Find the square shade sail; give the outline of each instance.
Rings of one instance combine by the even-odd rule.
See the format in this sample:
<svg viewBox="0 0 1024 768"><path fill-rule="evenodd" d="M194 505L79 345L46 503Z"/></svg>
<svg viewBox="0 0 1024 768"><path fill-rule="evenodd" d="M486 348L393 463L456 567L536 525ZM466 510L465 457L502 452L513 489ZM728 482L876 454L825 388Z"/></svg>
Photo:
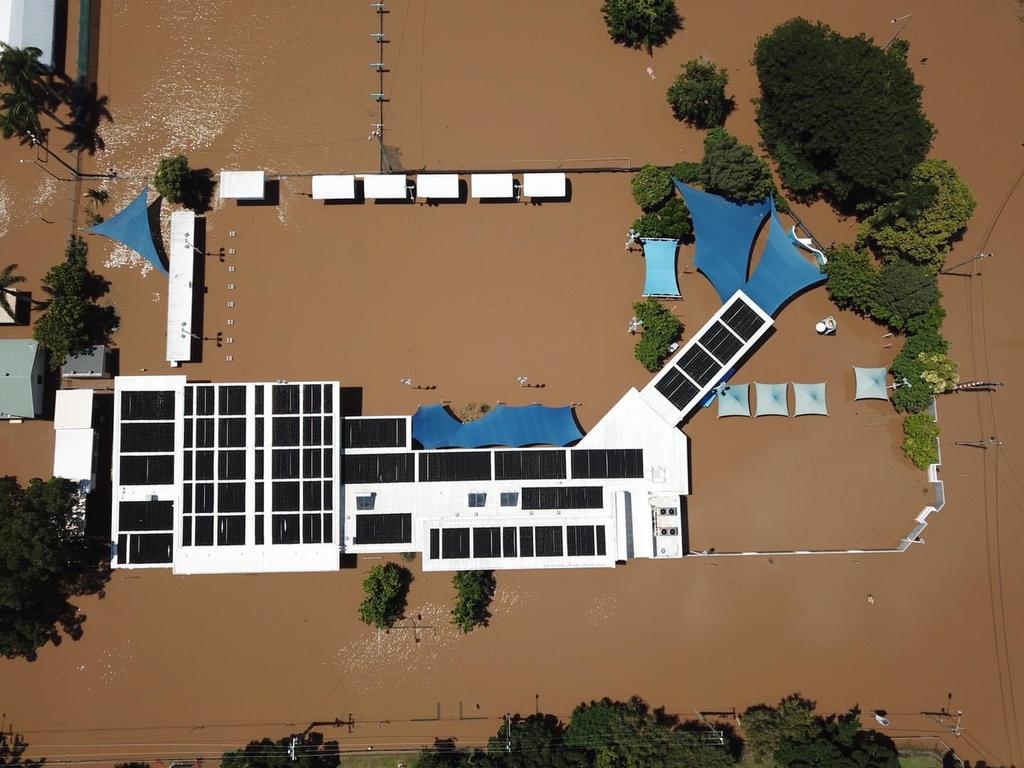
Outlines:
<svg viewBox="0 0 1024 768"><path fill-rule="evenodd" d="M826 398L826 383L793 383L795 407L794 416L810 415L828 416Z"/></svg>
<svg viewBox="0 0 1024 768"><path fill-rule="evenodd" d="M769 415L789 416L787 396L787 383L769 384L755 383L757 403L755 412L757 417Z"/></svg>
<svg viewBox="0 0 1024 768"><path fill-rule="evenodd" d="M312 198L318 200L350 200L355 198L355 175L314 175L312 179Z"/></svg>
<svg viewBox="0 0 1024 768"><path fill-rule="evenodd" d="M497 174L471 174L471 197L478 198L508 199L514 197L514 185L512 173L501 173Z"/></svg>
<svg viewBox="0 0 1024 768"><path fill-rule="evenodd" d="M265 198L265 175L263 171L226 171L222 170L220 176L219 193L220 199L261 200Z"/></svg>
<svg viewBox="0 0 1024 768"><path fill-rule="evenodd" d="M408 198L407 181L405 174L370 174L363 176L364 197L368 199L404 199Z"/></svg>
<svg viewBox="0 0 1024 768"><path fill-rule="evenodd" d="M564 172L555 173L523 173L523 194L528 197L547 198L564 198L566 194L566 176Z"/></svg>
<svg viewBox="0 0 1024 768"><path fill-rule="evenodd" d="M457 174L417 174L416 179L416 197L426 199L456 199L460 198L459 183L459 178Z"/></svg>
<svg viewBox="0 0 1024 768"><path fill-rule="evenodd" d="M718 417L739 416L749 417L751 415L749 401L749 383L728 385L721 390L718 397Z"/></svg>
<svg viewBox="0 0 1024 768"><path fill-rule="evenodd" d="M856 382L856 390L855 399L874 399L889 400L886 378L887 369L883 367L875 368L863 368L854 366Z"/></svg>

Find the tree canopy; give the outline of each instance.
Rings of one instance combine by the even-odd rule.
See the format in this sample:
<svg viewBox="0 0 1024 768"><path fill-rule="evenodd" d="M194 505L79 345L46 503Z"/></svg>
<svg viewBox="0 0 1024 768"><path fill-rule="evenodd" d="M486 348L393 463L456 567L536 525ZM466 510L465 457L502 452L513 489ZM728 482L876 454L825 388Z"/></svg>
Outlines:
<svg viewBox="0 0 1024 768"><path fill-rule="evenodd" d="M704 142L705 153L701 166L700 181L705 190L741 202L761 201L774 191L774 184L769 166L749 145L741 144L737 139L722 128L715 128L706 135Z"/></svg>
<svg viewBox="0 0 1024 768"><path fill-rule="evenodd" d="M672 197L658 208L645 214L634 221L632 228L640 238L671 238L684 241L689 239L693 232L692 221L684 200L680 197Z"/></svg>
<svg viewBox="0 0 1024 768"><path fill-rule="evenodd" d="M558 717L548 714L537 714L524 718L517 714L510 718L511 729L503 722L496 735L488 740L485 764L497 768L590 768L586 753L579 749L566 749L563 744L564 728ZM474 765L482 761L474 759Z"/></svg>
<svg viewBox="0 0 1024 768"><path fill-rule="evenodd" d="M903 331L907 328L912 318L927 313L939 300L940 296L935 276L925 268L900 260L883 264L879 274L877 292L874 304L873 315L879 320L886 323L895 330Z"/></svg>
<svg viewBox="0 0 1024 768"><path fill-rule="evenodd" d="M870 315L877 294L879 281L879 270L869 252L865 249L856 248L848 244L839 244L829 250L825 270L828 276L827 289L831 299L840 308L848 308L865 315Z"/></svg>
<svg viewBox="0 0 1024 768"><path fill-rule="evenodd" d="M220 764L224 768L338 768L340 761L340 752L338 743L334 741L324 741L323 736L316 732L311 732L303 738L299 738L295 748L295 759L291 757L291 736L274 741L268 738L250 742L245 748L226 752L222 756Z"/></svg>
<svg viewBox="0 0 1024 768"><path fill-rule="evenodd" d="M728 82L728 73L724 68L718 67L712 62L702 59L693 59L683 65L682 70L668 90L666 96L676 118L690 123L700 128L717 127L723 124L733 106L732 100L725 96L725 88Z"/></svg>
<svg viewBox="0 0 1024 768"><path fill-rule="evenodd" d="M743 714L742 720L746 739L745 748L757 762L770 761L782 743L786 741L803 741L815 732L814 702L806 699L795 693L782 699L776 708L762 704L748 708Z"/></svg>
<svg viewBox="0 0 1024 768"><path fill-rule="evenodd" d="M64 261L50 269L43 278L43 288L51 297L45 302L46 312L37 320L33 333L34 338L50 352L50 368L57 371L69 356L82 352L95 345L108 343L120 320L113 306L99 306L96 301L108 292L110 283L87 268L87 245L82 238L72 235L66 248Z"/></svg>
<svg viewBox="0 0 1024 768"><path fill-rule="evenodd" d="M458 571L453 575L452 582L457 591L456 602L451 612L453 624L463 633L468 633L478 626L487 626L490 617L489 606L493 598L496 586L495 578L492 571Z"/></svg>
<svg viewBox="0 0 1024 768"><path fill-rule="evenodd" d="M939 459L937 441L939 434L939 428L929 412L919 412L906 417L903 425L904 439L902 445L903 452L914 464L919 469L926 470L930 464L937 463Z"/></svg>
<svg viewBox="0 0 1024 768"><path fill-rule="evenodd" d="M649 50L666 42L682 25L674 0L605 0L601 9L609 34L614 41L632 48L644 48Z"/></svg>
<svg viewBox="0 0 1024 768"><path fill-rule="evenodd" d="M862 731L858 709L854 708L849 713L818 720L812 736L802 740L783 740L774 756L775 762L782 768L900 768L896 748L890 739L874 731Z"/></svg>
<svg viewBox="0 0 1024 768"><path fill-rule="evenodd" d="M187 157L180 155L166 157L160 160L154 176L153 183L155 190L170 203L180 203L187 196L190 183L191 171Z"/></svg>
<svg viewBox="0 0 1024 768"><path fill-rule="evenodd" d="M80 636L85 618L69 601L71 597L100 591L108 576L99 548L82 534L79 520L76 515L77 485L60 477L45 481L33 479L25 489L10 477L0 478L0 653L9 658L18 657L34 658L37 650L47 642L60 643L61 631L76 639Z"/></svg>
<svg viewBox="0 0 1024 768"><path fill-rule="evenodd" d="M656 166L647 164L632 178L631 187L634 200L645 212L656 209L673 194L673 186L671 177L668 172Z"/></svg>
<svg viewBox="0 0 1024 768"><path fill-rule="evenodd" d="M779 172L786 186L802 197L824 193L843 206L886 201L910 175L913 168L926 157L935 131L921 109L921 88L899 53L887 53L863 35L844 37L823 24L795 18L781 24L757 42L754 59L761 90L756 112L763 140L779 166Z"/></svg>
<svg viewBox="0 0 1024 768"><path fill-rule="evenodd" d="M360 620L379 629L385 629L391 626L404 612L408 587L412 578L409 570L394 563L384 563L373 567L363 582L365 596L359 607Z"/></svg>
<svg viewBox="0 0 1024 768"><path fill-rule="evenodd" d="M668 347L679 338L682 328L682 324L677 317L655 299L649 298L643 301L634 303L633 308L635 315L643 324L642 336L635 348L635 356L647 370L653 372L658 370L668 355Z"/></svg>

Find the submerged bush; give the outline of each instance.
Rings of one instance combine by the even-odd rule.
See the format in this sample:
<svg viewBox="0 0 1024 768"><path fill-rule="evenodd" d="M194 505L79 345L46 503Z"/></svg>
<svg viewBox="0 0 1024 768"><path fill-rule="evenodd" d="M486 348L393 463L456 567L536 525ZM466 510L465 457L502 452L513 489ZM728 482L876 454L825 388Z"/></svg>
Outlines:
<svg viewBox="0 0 1024 768"><path fill-rule="evenodd" d="M902 448L905 455L920 469L926 469L930 465L938 462L939 457L937 441L939 434L939 428L929 412L922 412L907 416L903 425L904 437Z"/></svg>
<svg viewBox="0 0 1024 768"><path fill-rule="evenodd" d="M643 167L631 181L633 198L643 211L648 212L657 208L673 194L673 187L671 178L668 172L649 163Z"/></svg>
<svg viewBox="0 0 1024 768"><path fill-rule="evenodd" d="M643 322L642 336L635 348L635 356L647 370L653 372L658 370L668 355L668 347L679 338L682 328L682 323L658 301L649 297L644 301L634 303L633 308L636 317Z"/></svg>

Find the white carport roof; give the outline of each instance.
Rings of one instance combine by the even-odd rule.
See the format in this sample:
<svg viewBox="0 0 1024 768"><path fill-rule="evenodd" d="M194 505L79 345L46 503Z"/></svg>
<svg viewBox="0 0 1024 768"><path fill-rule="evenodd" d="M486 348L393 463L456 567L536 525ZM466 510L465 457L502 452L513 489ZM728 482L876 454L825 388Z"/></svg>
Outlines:
<svg viewBox="0 0 1024 768"><path fill-rule="evenodd" d="M312 198L318 200L350 200L355 198L355 175L317 175L312 177Z"/></svg>
<svg viewBox="0 0 1024 768"><path fill-rule="evenodd" d="M459 178L457 174L417 174L416 179L416 194L418 198L441 199L457 199L459 195Z"/></svg>
<svg viewBox="0 0 1024 768"><path fill-rule="evenodd" d="M527 197L552 198L563 198L566 194L566 176L564 172L550 173L523 173L523 194Z"/></svg>
<svg viewBox="0 0 1024 768"><path fill-rule="evenodd" d="M195 228L195 213L191 211L175 211L171 213L167 313L166 346L165 360L174 363L191 361L193 347L192 326L194 299L194 274L196 251L194 244Z"/></svg>
<svg viewBox="0 0 1024 768"><path fill-rule="evenodd" d="M495 174L471 174L471 197L476 198L512 198L514 193L513 177L511 173L499 173Z"/></svg>
<svg viewBox="0 0 1024 768"><path fill-rule="evenodd" d="M369 174L363 176L364 192L364 197L368 199L404 199L408 196L406 176L401 174L387 174L377 175Z"/></svg>
<svg viewBox="0 0 1024 768"><path fill-rule="evenodd" d="M65 429L88 429L92 427L93 404L94 391L90 389L61 389L56 391L55 400L54 429L58 431Z"/></svg>
<svg viewBox="0 0 1024 768"><path fill-rule="evenodd" d="M264 171L230 171L222 170L220 176L219 193L220 199L264 200L265 176Z"/></svg>

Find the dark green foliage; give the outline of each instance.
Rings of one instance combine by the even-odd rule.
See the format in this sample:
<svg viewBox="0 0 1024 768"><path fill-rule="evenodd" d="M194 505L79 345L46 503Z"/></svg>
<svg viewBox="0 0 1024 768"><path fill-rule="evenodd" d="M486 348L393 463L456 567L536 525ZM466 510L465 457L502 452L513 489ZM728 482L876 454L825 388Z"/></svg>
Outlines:
<svg viewBox="0 0 1024 768"><path fill-rule="evenodd" d="M523 718L518 713L510 718L511 730L503 722L496 736L489 739L485 754L473 760L473 765L482 764L496 768L590 768L587 751L580 749L568 749L563 746L564 727L556 716L548 714L538 714Z"/></svg>
<svg viewBox="0 0 1024 768"><path fill-rule="evenodd" d="M389 628L404 612L408 588L412 578L411 573L405 568L392 562L373 566L363 583L365 596L359 607L360 620L379 629Z"/></svg>
<svg viewBox="0 0 1024 768"><path fill-rule="evenodd" d="M69 480L55 478L45 482L34 478L24 490L12 477L0 478L0 653L9 658L19 656L34 659L37 649L48 641L59 644L63 632L75 639L81 636L84 617L69 601L70 597L100 592L109 574L102 562L103 550L82 535L80 521L75 513L77 486Z"/></svg>
<svg viewBox="0 0 1024 768"><path fill-rule="evenodd" d="M825 270L828 276L827 289L831 299L838 307L851 309L863 315L870 315L878 290L880 278L879 269L868 251L855 248L848 244L840 244L830 249L827 255L828 261Z"/></svg>
<svg viewBox="0 0 1024 768"><path fill-rule="evenodd" d="M884 264L880 270L877 294L874 305L873 314L879 321L886 323L895 330L905 330L912 318L927 313L939 300L940 296L935 276L925 268L901 260Z"/></svg>
<svg viewBox="0 0 1024 768"><path fill-rule="evenodd" d="M462 633L468 633L478 626L487 626L490 617L489 606L496 590L496 582L492 571L458 571L453 575L452 582L457 592L456 601L451 613L453 623Z"/></svg>
<svg viewBox="0 0 1024 768"><path fill-rule="evenodd" d="M914 464L918 468L924 470L930 465L938 462L939 457L937 441L939 434L939 428L929 412L919 412L906 417L903 424L904 438L902 445L903 452Z"/></svg>
<svg viewBox="0 0 1024 768"><path fill-rule="evenodd" d="M802 697L796 692L781 700L776 708L763 704L750 707L744 712L742 720L746 739L745 748L755 761L762 762L769 761L784 741L804 741L813 734L816 728L814 711L815 703Z"/></svg>
<svg viewBox="0 0 1024 768"><path fill-rule="evenodd" d="M673 186L669 172L648 163L643 167L631 181L632 194L636 203L646 212L656 209L673 194Z"/></svg>
<svg viewBox="0 0 1024 768"><path fill-rule="evenodd" d="M251 742L243 749L224 752L220 763L222 768L338 768L340 761L339 744L333 740L325 742L322 735L313 731L304 737L299 738L295 750L294 762L289 753L292 738L286 737L275 742L268 738Z"/></svg>
<svg viewBox="0 0 1024 768"><path fill-rule="evenodd" d="M699 183L702 166L703 163L685 162L679 162L673 165L670 170L670 175L674 178L688 184Z"/></svg>
<svg viewBox="0 0 1024 768"><path fill-rule="evenodd" d="M690 215L684 200L680 197L673 197L655 210L647 213L633 222L632 228L642 238L671 238L684 241L689 240L693 230Z"/></svg>
<svg viewBox="0 0 1024 768"><path fill-rule="evenodd" d="M888 55L862 35L845 38L824 25L796 17L780 25L757 43L754 60L762 90L756 114L764 142L779 164L779 171L787 187L803 197L823 192L845 207L887 200L928 152L935 131L921 109L921 90L902 57Z"/></svg>
<svg viewBox="0 0 1024 768"><path fill-rule="evenodd" d="M635 356L649 372L657 371L668 355L668 346L679 338L683 324L667 309L652 297L643 301L634 303L633 308L635 315L643 324L642 336L635 348Z"/></svg>
<svg viewBox="0 0 1024 768"><path fill-rule="evenodd" d="M900 768L894 743L885 736L873 731L862 731L859 717L859 710L855 708L847 714L818 720L818 726L813 736L802 741L783 741L774 756L775 762L782 768Z"/></svg>
<svg viewBox="0 0 1024 768"><path fill-rule="evenodd" d="M667 91L666 98L677 119L686 121L700 128L722 126L734 104L725 94L725 87L728 82L728 75L725 69L703 59L694 59L683 65L681 73Z"/></svg>
<svg viewBox="0 0 1024 768"><path fill-rule="evenodd" d="M754 152L751 146L739 143L737 139L722 128L716 128L708 132L704 142L705 153L701 168L700 181L705 190L737 201L748 202L762 200L774 191L774 184L768 164Z"/></svg>
<svg viewBox="0 0 1024 768"><path fill-rule="evenodd" d="M895 381L898 385L891 393L892 403L898 412L918 413L927 408L933 397L932 388L921 378L926 368L923 362L916 358L911 358L900 355L893 362L890 369Z"/></svg>
<svg viewBox="0 0 1024 768"><path fill-rule="evenodd" d="M666 42L683 24L673 0L605 0L601 9L611 38L616 42L632 48L644 48L649 50Z"/></svg>
<svg viewBox="0 0 1024 768"><path fill-rule="evenodd" d="M157 192L169 202L174 203L181 203L188 191L191 175L188 159L182 155L178 155L161 159L159 163L153 179L153 185Z"/></svg>
<svg viewBox="0 0 1024 768"><path fill-rule="evenodd" d="M87 244L80 238L72 235L67 245L64 262L51 268L43 279L43 289L52 297L45 303L46 312L36 323L33 333L34 338L50 352L50 368L57 371L68 357L95 345L108 343L119 324L118 316L113 306L99 306L95 302L109 291L109 282L87 269Z"/></svg>

